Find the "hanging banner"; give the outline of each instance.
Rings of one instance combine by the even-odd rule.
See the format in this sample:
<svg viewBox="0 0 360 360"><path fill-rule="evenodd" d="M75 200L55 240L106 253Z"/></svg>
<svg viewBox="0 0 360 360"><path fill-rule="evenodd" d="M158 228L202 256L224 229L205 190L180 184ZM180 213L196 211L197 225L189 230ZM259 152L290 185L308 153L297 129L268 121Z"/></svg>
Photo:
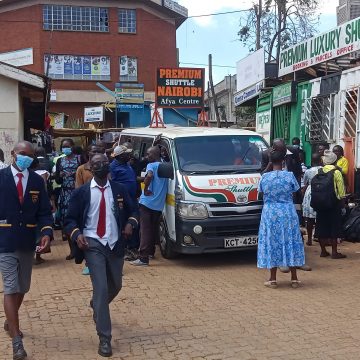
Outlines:
<svg viewBox="0 0 360 360"><path fill-rule="evenodd" d="M100 71L101 75L106 76L110 76L110 58L106 56L102 56L100 62Z"/></svg>
<svg viewBox="0 0 360 360"><path fill-rule="evenodd" d="M83 73L82 62L82 58L81 56L78 56L74 57L74 75L82 75Z"/></svg>
<svg viewBox="0 0 360 360"><path fill-rule="evenodd" d="M91 75L91 57L89 56L84 56L83 59L83 75Z"/></svg>
<svg viewBox="0 0 360 360"><path fill-rule="evenodd" d="M110 56L89 56L67 55L44 55L44 72L50 76L48 77L53 77L57 79L76 80L80 79L85 80L93 80L95 79L110 80Z"/></svg>
<svg viewBox="0 0 360 360"><path fill-rule="evenodd" d="M162 108L202 108L204 104L204 79L205 69L197 68L159 68L157 71L157 77L156 100L157 107Z"/></svg>
<svg viewBox="0 0 360 360"><path fill-rule="evenodd" d="M282 50L280 54L279 77L329 60L360 50L360 18L356 18L329 31L316 36L309 39L292 47Z"/></svg>
<svg viewBox="0 0 360 360"><path fill-rule="evenodd" d="M64 56L64 74L71 75L73 74L73 56L66 55L68 56Z"/></svg>

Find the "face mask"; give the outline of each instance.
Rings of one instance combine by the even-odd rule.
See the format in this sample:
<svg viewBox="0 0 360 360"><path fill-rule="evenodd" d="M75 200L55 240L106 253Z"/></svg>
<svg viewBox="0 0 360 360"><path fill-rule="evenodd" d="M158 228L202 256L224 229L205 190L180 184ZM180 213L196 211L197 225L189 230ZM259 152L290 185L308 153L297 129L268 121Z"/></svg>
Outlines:
<svg viewBox="0 0 360 360"><path fill-rule="evenodd" d="M70 148L64 148L62 149L63 155L64 153L67 157L68 156L72 154L72 149Z"/></svg>
<svg viewBox="0 0 360 360"><path fill-rule="evenodd" d="M94 177L95 176L99 178L99 179L103 179L107 178L109 171L109 164L105 164L98 168L99 169L93 170Z"/></svg>
<svg viewBox="0 0 360 360"><path fill-rule="evenodd" d="M20 171L25 171L23 170L28 169L31 165L33 161L33 158L30 157L25 155L17 154L16 153L16 158L15 162Z"/></svg>

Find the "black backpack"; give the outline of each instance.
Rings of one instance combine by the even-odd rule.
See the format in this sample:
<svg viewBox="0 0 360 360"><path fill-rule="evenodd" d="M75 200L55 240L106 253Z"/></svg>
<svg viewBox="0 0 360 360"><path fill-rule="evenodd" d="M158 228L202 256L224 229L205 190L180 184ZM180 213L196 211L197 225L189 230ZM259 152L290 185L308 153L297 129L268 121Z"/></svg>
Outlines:
<svg viewBox="0 0 360 360"><path fill-rule="evenodd" d="M311 184L311 202L310 204L313 209L317 211L326 210L330 210L336 206L338 202L335 192L334 183L334 173L336 169L330 171L326 173L321 169L319 169L318 174L312 179Z"/></svg>

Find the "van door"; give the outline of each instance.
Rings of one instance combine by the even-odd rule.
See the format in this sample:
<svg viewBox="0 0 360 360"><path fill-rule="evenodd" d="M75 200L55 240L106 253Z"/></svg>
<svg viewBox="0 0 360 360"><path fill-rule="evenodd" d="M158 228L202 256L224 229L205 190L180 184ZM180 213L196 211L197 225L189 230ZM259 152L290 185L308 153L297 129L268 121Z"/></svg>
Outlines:
<svg viewBox="0 0 360 360"><path fill-rule="evenodd" d="M168 234L171 240L174 242L176 241L175 220L175 198L176 174L173 179L169 179L168 190L165 206L163 213L163 215ZM171 162L174 167L174 162L173 155L170 144L169 140L164 138L159 141L158 146L159 144L162 154L162 160ZM174 173L175 175L175 168Z"/></svg>

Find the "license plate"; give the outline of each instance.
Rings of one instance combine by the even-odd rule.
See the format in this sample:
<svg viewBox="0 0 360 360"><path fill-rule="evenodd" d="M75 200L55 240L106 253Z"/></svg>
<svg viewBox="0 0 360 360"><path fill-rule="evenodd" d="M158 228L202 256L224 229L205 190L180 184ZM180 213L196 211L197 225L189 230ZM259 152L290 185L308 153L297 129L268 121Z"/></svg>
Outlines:
<svg viewBox="0 0 360 360"><path fill-rule="evenodd" d="M256 246L258 243L258 237L256 236L250 236L246 237L240 237L228 238L224 239L224 247L227 248L247 247L248 246Z"/></svg>

